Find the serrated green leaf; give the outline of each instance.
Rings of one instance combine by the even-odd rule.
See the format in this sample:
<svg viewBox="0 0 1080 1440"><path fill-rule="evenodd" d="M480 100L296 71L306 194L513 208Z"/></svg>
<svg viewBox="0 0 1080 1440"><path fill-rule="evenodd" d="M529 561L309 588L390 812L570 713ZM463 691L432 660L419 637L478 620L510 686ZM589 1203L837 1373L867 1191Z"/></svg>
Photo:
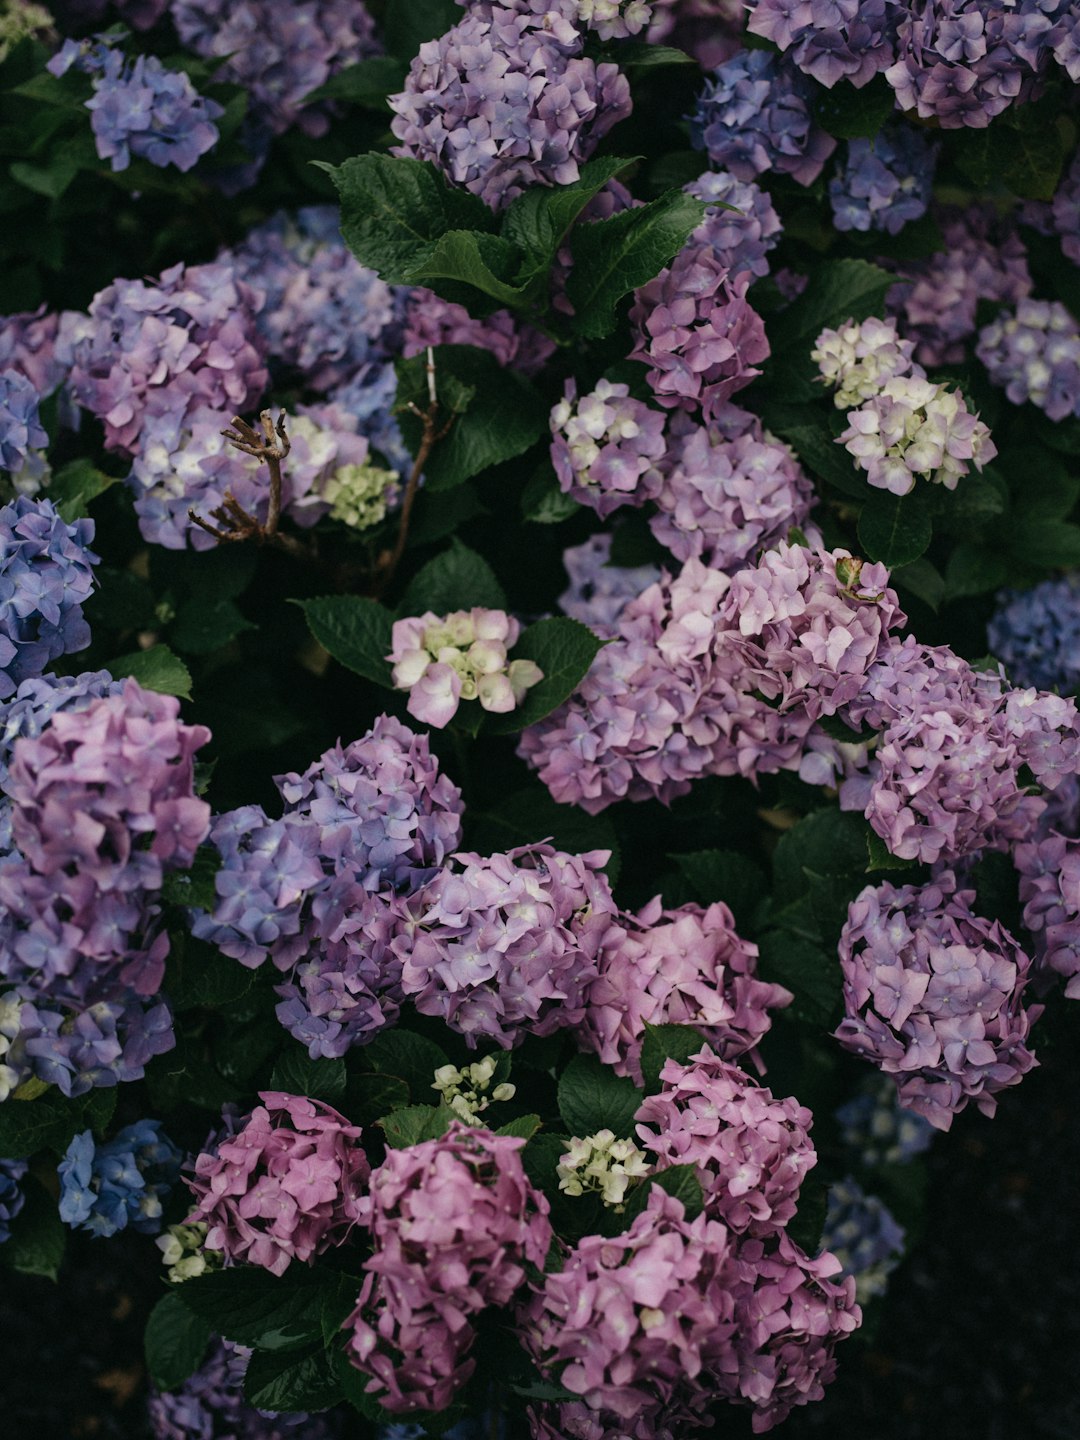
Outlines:
<svg viewBox="0 0 1080 1440"><path fill-rule="evenodd" d="M153 1384L162 1391L172 1391L190 1377L199 1366L213 1333L212 1327L206 1320L189 1309L174 1290L161 1297L150 1314L144 1335L144 1351L148 1373Z"/></svg>
<svg viewBox="0 0 1080 1440"><path fill-rule="evenodd" d="M703 1212L704 1202L702 1187L694 1163L672 1166L654 1173L645 1184L637 1185L630 1193L613 1233L622 1233L647 1206L650 1190L656 1184L683 1204L686 1220L691 1221Z"/></svg>
<svg viewBox="0 0 1080 1440"><path fill-rule="evenodd" d="M971 595L983 594L997 589L1007 581L1009 568L1007 557L999 550L961 542L953 551L947 563L945 573L945 596L948 601Z"/></svg>
<svg viewBox="0 0 1080 1440"><path fill-rule="evenodd" d="M501 1136L508 1136L530 1140L540 1128L542 1122L539 1116L535 1114L527 1114L518 1117L497 1128L494 1133Z"/></svg>
<svg viewBox="0 0 1080 1440"><path fill-rule="evenodd" d="M257 630L257 626L245 617L231 599L206 599L196 596L182 603L169 629L170 640L182 651L195 655L205 655L225 646L242 633Z"/></svg>
<svg viewBox="0 0 1080 1440"><path fill-rule="evenodd" d="M522 705L504 716L493 716L488 727L493 734L512 734L546 717L569 697L587 673L604 642L585 626L568 618L551 618L536 622L525 630L511 652L510 659L530 659L543 671L543 679L528 691Z"/></svg>
<svg viewBox="0 0 1080 1440"><path fill-rule="evenodd" d="M372 599L356 596L326 596L300 602L313 637L342 665L367 679L387 688L392 688L391 666L386 658L391 649L393 617L390 611Z"/></svg>
<svg viewBox="0 0 1080 1440"><path fill-rule="evenodd" d="M572 324L575 333L590 339L602 338L612 332L617 320L616 305L623 297L656 276L676 255L694 229L702 222L707 206L681 190L672 190L647 205L574 229L569 240L574 265L567 283L567 292L575 312Z"/></svg>
<svg viewBox="0 0 1080 1440"><path fill-rule="evenodd" d="M917 487L905 496L897 496L886 490L871 490L859 516L858 531L860 544L868 558L891 567L907 565L920 558L929 546L933 535L933 524L924 495Z"/></svg>
<svg viewBox="0 0 1080 1440"><path fill-rule="evenodd" d="M641 1055L641 1067L646 1093L653 1093L660 1088L660 1073L668 1060L672 1059L681 1064L685 1063L708 1043L705 1037L693 1027L682 1025L653 1025L646 1023Z"/></svg>
<svg viewBox="0 0 1080 1440"><path fill-rule="evenodd" d="M19 1273L57 1280L66 1245L66 1229L60 1218L56 1200L31 1176L21 1182L24 1198L23 1208L10 1224L10 1235L0 1247L0 1263Z"/></svg>
<svg viewBox="0 0 1080 1440"><path fill-rule="evenodd" d="M571 227L594 197L614 177L641 157L622 158L608 156L592 160L582 167L578 181L559 187L532 186L512 201L503 218L502 235L520 250L524 256L516 282L523 287L548 272Z"/></svg>
<svg viewBox="0 0 1080 1440"><path fill-rule="evenodd" d="M945 599L946 589L945 579L937 568L923 556L910 564L892 569L890 577L891 585L902 593L908 591L936 613Z"/></svg>
<svg viewBox="0 0 1080 1440"><path fill-rule="evenodd" d="M57 508L62 518L69 523L88 515L89 503L118 481L101 471L88 459L80 458L69 462L54 473L49 483L47 497Z"/></svg>
<svg viewBox="0 0 1080 1440"><path fill-rule="evenodd" d="M760 959L759 972L763 979L784 985L795 996L789 1011L782 1012L814 1026L831 1027L840 1012L842 993L842 976L837 956L804 937L785 931L774 930L765 933L759 940Z"/></svg>
<svg viewBox="0 0 1080 1440"><path fill-rule="evenodd" d="M698 900L705 904L723 900L732 911L740 932L752 931L757 912L768 895L768 886L762 870L745 855L735 851L714 849L672 855L671 859L686 878Z"/></svg>
<svg viewBox="0 0 1080 1440"><path fill-rule="evenodd" d="M533 523L548 525L560 523L579 512L579 503L561 489L553 473L546 467L534 473L522 491L521 506L523 518Z"/></svg>
<svg viewBox="0 0 1080 1440"><path fill-rule="evenodd" d="M818 335L826 327L834 328L849 319L860 320L882 312L887 291L895 282L895 276L880 267L860 259L824 260L817 265L803 294L769 323L767 329L773 357L768 373L772 391L789 403L812 400L821 395L821 384L817 369L810 356Z"/></svg>
<svg viewBox="0 0 1080 1440"><path fill-rule="evenodd" d="M629 1078L618 1076L595 1056L582 1054L574 1057L563 1071L558 1083L558 1107L563 1120L573 1136L584 1138L603 1129L610 1129L618 1137L632 1137L635 1115L643 1100L642 1093Z"/></svg>
<svg viewBox="0 0 1080 1440"><path fill-rule="evenodd" d="M366 1127L374 1125L391 1112L408 1106L410 1099L410 1089L405 1080L395 1075L366 1074L350 1075L343 1111L356 1123Z"/></svg>
<svg viewBox="0 0 1080 1440"><path fill-rule="evenodd" d="M434 1072L448 1063L448 1056L442 1048L429 1039L398 1027L380 1033L360 1052L359 1061L367 1068L377 1073L399 1077L406 1083L414 1103L434 1101Z"/></svg>
<svg viewBox="0 0 1080 1440"><path fill-rule="evenodd" d="M347 1077L344 1059L326 1058L312 1059L301 1045L294 1043L287 1046L277 1057L268 1089L319 1100L334 1106L342 1101L346 1093Z"/></svg>
<svg viewBox="0 0 1080 1440"><path fill-rule="evenodd" d="M115 679L134 678L144 689L184 699L191 699L191 675L186 666L167 645L157 644L148 649L121 656L109 662L107 667Z"/></svg>
<svg viewBox="0 0 1080 1440"><path fill-rule="evenodd" d="M837 85L830 89L820 88L815 96L813 107L815 117L822 128L838 139L875 138L896 108L896 94L879 73L867 84L858 89L848 84Z"/></svg>
<svg viewBox="0 0 1080 1440"><path fill-rule="evenodd" d="M812 423L774 425L766 418L771 430L792 447L801 462L811 474L826 482L842 493L858 500L865 500L869 494L865 474L856 468L850 454L837 443L820 411L819 418Z"/></svg>
<svg viewBox="0 0 1080 1440"><path fill-rule="evenodd" d="M392 1148L407 1148L422 1142L436 1139L446 1133L452 1123L458 1118L453 1110L444 1104L437 1106L414 1105L397 1110L386 1116L379 1122L386 1138L386 1144Z"/></svg>
<svg viewBox="0 0 1080 1440"><path fill-rule="evenodd" d="M646 41L631 41L621 44L616 51L620 68L633 71L648 70L676 66L697 65L697 61L683 50L675 47L654 44Z"/></svg>
<svg viewBox="0 0 1080 1440"><path fill-rule="evenodd" d="M894 856L889 850L884 840L873 829L867 832L867 845L868 859L866 869L868 873L901 869L913 868L917 862L913 860L907 860Z"/></svg>
<svg viewBox="0 0 1080 1440"><path fill-rule="evenodd" d="M476 606L506 610L506 596L494 572L484 558L455 538L450 547L427 563L410 582L398 610L400 616L414 616L430 611L441 617L455 610L467 610Z"/></svg>
<svg viewBox="0 0 1080 1440"><path fill-rule="evenodd" d="M521 254L517 247L502 237L469 230L451 230L442 235L408 271L407 283L439 289L439 282L446 281L467 284L509 308L518 308L525 300L523 288L509 279L520 269Z"/></svg>
<svg viewBox="0 0 1080 1440"><path fill-rule="evenodd" d="M781 907L795 901L809 889L815 876L858 877L863 874L865 865L865 823L860 816L830 808L815 811L806 816L780 838L773 856L775 899Z"/></svg>
<svg viewBox="0 0 1080 1440"><path fill-rule="evenodd" d="M0 1105L0 1158L25 1158L46 1147L62 1154L75 1134L90 1128L97 1129L107 1122L116 1102L115 1090L98 1090L77 1099L69 1099L53 1088L31 1099L18 1099L18 1093Z"/></svg>
<svg viewBox="0 0 1080 1440"><path fill-rule="evenodd" d="M213 845L202 845L196 853L194 862L188 870L170 873L166 876L162 889L163 897L168 903L182 907L212 910L216 903L216 878L222 866L222 857Z"/></svg>
<svg viewBox="0 0 1080 1440"><path fill-rule="evenodd" d="M248 1403L259 1409L280 1413L317 1411L327 1408L342 1398L341 1386L331 1368L330 1361L321 1342L300 1351L267 1351L257 1349L249 1361L244 1377L244 1396Z"/></svg>
<svg viewBox="0 0 1080 1440"><path fill-rule="evenodd" d="M174 936L167 964L167 979L164 987L174 1008L179 1012L199 1008L222 1010L239 1003L257 981L255 972L190 934Z"/></svg>
<svg viewBox="0 0 1080 1440"><path fill-rule="evenodd" d="M462 20L462 13L455 0L387 0L382 26L382 33L390 53L404 62L411 61L423 43L441 36Z"/></svg>
<svg viewBox="0 0 1080 1440"><path fill-rule="evenodd" d="M205 1320L217 1333L240 1344L278 1350L300 1348L312 1339L321 1338L323 1301L327 1295L338 1295L341 1278L340 1273L322 1268L293 1265L279 1278L261 1267L245 1266L204 1274L185 1281L174 1292L191 1312Z"/></svg>

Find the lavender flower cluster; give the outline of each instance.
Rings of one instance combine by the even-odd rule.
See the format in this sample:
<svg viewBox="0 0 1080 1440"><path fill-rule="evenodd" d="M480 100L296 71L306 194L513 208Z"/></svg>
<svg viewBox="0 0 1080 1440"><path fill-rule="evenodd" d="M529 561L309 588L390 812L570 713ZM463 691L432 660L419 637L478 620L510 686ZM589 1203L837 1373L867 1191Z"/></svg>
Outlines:
<svg viewBox="0 0 1080 1440"><path fill-rule="evenodd" d="M836 229L858 231L881 230L890 235L897 235L904 226L926 214L932 192L937 151L916 129L895 125L882 131L872 140L855 138L847 143L845 160L829 183L829 196Z"/></svg>
<svg viewBox="0 0 1080 1440"><path fill-rule="evenodd" d="M1010 401L1019 405L1029 401L1055 422L1080 414L1080 326L1069 310L1059 302L1027 298L1020 300L1011 314L1007 312L985 326L979 333L976 355L986 367L992 383L1004 389Z"/></svg>
<svg viewBox="0 0 1080 1440"><path fill-rule="evenodd" d="M48 446L49 438L41 424L39 411L40 397L36 385L18 369L9 366L0 371L0 470L8 472L16 486L21 488L27 481L35 488L41 466L34 453Z"/></svg>
<svg viewBox="0 0 1080 1440"><path fill-rule="evenodd" d="M782 231L780 218L767 192L751 181L741 180L729 171L708 171L684 187L686 192L709 205L703 222L691 235L688 245L709 247L720 265L727 269L732 280L745 272L752 277L761 277L769 273L768 253L779 243Z"/></svg>
<svg viewBox="0 0 1080 1440"><path fill-rule="evenodd" d="M165 1135L160 1121L142 1120L119 1131L110 1141L98 1145L89 1129L73 1137L58 1168L60 1183L60 1217L68 1226L85 1230L98 1237L108 1237L128 1227L145 1234L156 1234L161 1228L162 1204L179 1175L182 1153Z"/></svg>
<svg viewBox="0 0 1080 1440"><path fill-rule="evenodd" d="M629 386L601 379L590 393L579 398L574 380L567 380L563 398L551 411L550 422L552 434L551 459L561 490L579 502L592 507L602 519L624 505L640 506L655 495L661 479L656 463L665 456L665 415L630 396Z"/></svg>
<svg viewBox="0 0 1080 1440"><path fill-rule="evenodd" d="M904 1251L905 1232L882 1201L875 1195L865 1193L860 1185L849 1176L830 1187L822 1243L840 1262L843 1274L854 1278L856 1298L861 1305L886 1292L889 1276L899 1263Z"/></svg>
<svg viewBox="0 0 1080 1440"><path fill-rule="evenodd" d="M990 650L1005 666L1010 676L1018 685L1072 692L1080 686L1080 588L1075 575L1044 580L1030 590L1001 592L987 628Z"/></svg>
<svg viewBox="0 0 1080 1440"><path fill-rule="evenodd" d="M1065 997L1080 998L1080 842L1052 831L1016 846L1013 857L1019 877L1019 897L1023 905L1023 923L1033 938L1034 982L1041 992L1057 979L1065 979Z"/></svg>

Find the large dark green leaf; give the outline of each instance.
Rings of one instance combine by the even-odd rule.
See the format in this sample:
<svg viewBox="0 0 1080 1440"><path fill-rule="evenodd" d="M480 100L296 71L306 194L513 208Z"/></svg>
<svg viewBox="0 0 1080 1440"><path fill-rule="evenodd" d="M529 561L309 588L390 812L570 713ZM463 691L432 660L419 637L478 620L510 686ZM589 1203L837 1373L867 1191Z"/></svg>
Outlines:
<svg viewBox="0 0 1080 1440"><path fill-rule="evenodd" d="M342 665L369 680L388 688L392 687L391 666L386 658L391 648L393 617L390 611L372 599L356 596L325 596L301 602L310 629L316 640Z"/></svg>
<svg viewBox="0 0 1080 1440"><path fill-rule="evenodd" d="M0 1247L0 1263L19 1273L40 1276L56 1281L64 1255L67 1231L59 1215L56 1199L33 1177L25 1177L21 1184L24 1195L24 1207L10 1224L10 1235Z"/></svg>
<svg viewBox="0 0 1080 1440"><path fill-rule="evenodd" d="M589 161L581 170L579 180L569 185L555 187L533 186L526 190L509 205L503 219L502 234L520 250L524 257L517 280L519 285L526 286L537 277L546 275L571 227L592 199L610 180L640 157L624 158L606 156Z"/></svg>
<svg viewBox="0 0 1080 1440"><path fill-rule="evenodd" d="M585 626L568 618L551 618L536 622L525 630L511 652L511 659L530 659L543 671L543 679L528 691L522 705L504 716L493 716L488 727L495 733L514 733L546 717L570 696L587 673L604 642Z"/></svg>
<svg viewBox="0 0 1080 1440"><path fill-rule="evenodd" d="M205 1320L216 1332L233 1341L270 1350L296 1350L322 1334L322 1314L327 1297L338 1297L356 1283L337 1271L294 1264L279 1278L261 1267L245 1266L206 1274L187 1280L175 1292L190 1311Z"/></svg>
<svg viewBox="0 0 1080 1440"><path fill-rule="evenodd" d="M259 1409L280 1413L319 1411L327 1408L342 1398L341 1386L331 1367L330 1359L321 1341L301 1351L273 1351L255 1350L244 1375L244 1395L249 1404Z"/></svg>
<svg viewBox="0 0 1080 1440"><path fill-rule="evenodd" d="M161 1297L150 1314L144 1336L144 1349L148 1372L154 1385L164 1391L175 1389L199 1367L213 1332L212 1324L185 1305L176 1291L170 1291Z"/></svg>
<svg viewBox="0 0 1080 1440"><path fill-rule="evenodd" d="M660 1088L660 1073L670 1058L683 1065L707 1043L704 1036L693 1027L682 1025L656 1025L646 1024L641 1056L641 1067L646 1091L652 1093Z"/></svg>
<svg viewBox="0 0 1080 1440"><path fill-rule="evenodd" d="M860 544L869 559L897 567L909 564L921 557L930 545L933 533L933 525L924 493L917 484L915 489L902 497L885 490L871 489L859 517L858 530Z"/></svg>
<svg viewBox="0 0 1080 1440"><path fill-rule="evenodd" d="M455 538L450 547L423 566L410 583L398 609L399 615L412 616L430 611L441 617L455 610L466 610L476 606L503 609L507 606L505 594L493 570L484 558Z"/></svg>
<svg viewBox="0 0 1080 1440"><path fill-rule="evenodd" d="M567 1066L559 1080L558 1103L561 1116L572 1135L583 1138L606 1128L619 1137L633 1137L634 1115L644 1098L631 1079L617 1076L611 1068L592 1055L577 1055Z"/></svg>

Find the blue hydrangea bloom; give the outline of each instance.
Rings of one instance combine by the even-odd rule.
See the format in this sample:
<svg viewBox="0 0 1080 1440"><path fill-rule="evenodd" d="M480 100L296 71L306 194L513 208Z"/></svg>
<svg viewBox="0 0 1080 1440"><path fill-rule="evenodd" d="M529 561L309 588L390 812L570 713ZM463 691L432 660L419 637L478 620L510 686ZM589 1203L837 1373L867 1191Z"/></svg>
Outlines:
<svg viewBox="0 0 1080 1440"><path fill-rule="evenodd" d="M861 1165L868 1167L884 1164L906 1163L929 1148L935 1129L924 1116L899 1105L895 1086L889 1078L872 1083L859 1094L837 1109L836 1116L840 1123L843 1141Z"/></svg>
<svg viewBox="0 0 1080 1440"><path fill-rule="evenodd" d="M48 435L40 424L38 391L32 382L17 370L8 368L0 372L0 469L15 474L23 470L34 451L42 449L48 445Z"/></svg>
<svg viewBox="0 0 1080 1440"><path fill-rule="evenodd" d="M162 1201L179 1175L182 1153L166 1136L159 1121L143 1120L122 1129L113 1139L98 1147L90 1130L74 1136L57 1170L61 1184L60 1217L68 1225L101 1237L108 1237L129 1226L143 1234L156 1234L161 1228Z"/></svg>
<svg viewBox="0 0 1080 1440"><path fill-rule="evenodd" d="M73 676L40 675L24 681L10 698L0 705L0 785L7 772L15 742L21 738L37 738L55 714L61 711L74 712L85 709L92 701L122 691L123 681L116 681L107 671L101 670Z"/></svg>
<svg viewBox="0 0 1080 1440"><path fill-rule="evenodd" d="M992 654L1006 665L1011 680L1019 686L1072 693L1080 684L1080 576L1049 578L1027 591L1002 591L997 598L997 609L988 624L988 641Z"/></svg>
<svg viewBox="0 0 1080 1440"><path fill-rule="evenodd" d="M159 996L144 999L129 992L79 1008L72 1003L48 1002L19 990L8 992L4 1000L19 1006L15 1044L5 1060L10 1063L14 1055L21 1061L26 1073L56 1086L65 1096L79 1096L87 1091L142 1079L149 1060L172 1049L175 1043L170 1006Z"/></svg>
<svg viewBox="0 0 1080 1440"><path fill-rule="evenodd" d="M0 1159L0 1245L10 1238L12 1221L19 1215L25 1202L25 1196L21 1184L28 1168L28 1162L20 1159Z"/></svg>
<svg viewBox="0 0 1080 1440"><path fill-rule="evenodd" d="M913 127L897 125L881 131L873 140L862 138L848 141L845 159L830 182L828 191L837 229L862 231L881 230L895 236L906 224L925 215L931 197L938 149Z"/></svg>
<svg viewBox="0 0 1080 1440"><path fill-rule="evenodd" d="M887 1287L887 1278L903 1256L905 1232L879 1198L866 1194L854 1180L849 1178L830 1187L826 1219L822 1237L822 1247L835 1255L841 1264L844 1274L855 1277L857 1298L861 1303L883 1293Z"/></svg>
<svg viewBox="0 0 1080 1440"><path fill-rule="evenodd" d="M366 365L347 383L329 394L327 400L357 417L359 433L366 436L373 447L393 470L400 474L407 474L412 464L412 457L405 445L393 408L396 402L397 378L393 363L385 362Z"/></svg>

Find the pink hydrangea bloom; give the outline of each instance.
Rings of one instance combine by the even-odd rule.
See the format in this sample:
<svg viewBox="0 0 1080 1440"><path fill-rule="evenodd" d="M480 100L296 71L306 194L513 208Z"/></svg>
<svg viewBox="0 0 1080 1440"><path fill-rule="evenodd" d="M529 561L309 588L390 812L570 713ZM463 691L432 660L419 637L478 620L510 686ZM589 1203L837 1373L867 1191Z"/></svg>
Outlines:
<svg viewBox="0 0 1080 1440"><path fill-rule="evenodd" d="M1053 833L1016 846L1013 859L1020 877L1019 895L1024 907L1022 920L1035 939L1036 979L1043 989L1051 978L1060 977L1066 980L1065 995L1080 1000L1080 841Z"/></svg>
<svg viewBox="0 0 1080 1440"><path fill-rule="evenodd" d="M508 1304L525 1280L525 1263L542 1268L553 1238L546 1200L526 1179L519 1154L524 1141L454 1122L444 1136L406 1148L389 1150L383 1164L371 1176L367 1216L375 1252L364 1267L366 1277L353 1313L346 1322L348 1359L371 1379L366 1391L392 1413L445 1409L476 1366L469 1353L475 1338L474 1318L487 1307Z"/></svg>
<svg viewBox="0 0 1080 1440"><path fill-rule="evenodd" d="M261 1103L234 1133L196 1159L194 1177L187 1182L197 1200L188 1223L207 1223L206 1247L223 1252L228 1260L261 1266L280 1276L295 1259L307 1263L329 1248L342 1243L363 1214L370 1167L360 1143L361 1130L322 1102L278 1092L260 1092Z"/></svg>
<svg viewBox="0 0 1080 1440"><path fill-rule="evenodd" d="M766 1235L783 1228L794 1216L803 1179L818 1159L808 1133L814 1121L810 1111L793 1098L780 1099L706 1047L685 1064L669 1059L661 1072L662 1090L647 1097L637 1113L636 1135L658 1160L658 1166L696 1164L708 1214L723 1221L732 1232Z"/></svg>
<svg viewBox="0 0 1080 1440"><path fill-rule="evenodd" d="M617 910L601 866L610 858L605 850L570 856L544 843L486 857L463 851L426 886L405 901L405 919L392 947L402 960L402 988L421 1013L440 1016L474 1047L484 1038L509 1049L527 1034L549 1035L559 1028L578 1025L584 1016L589 983L596 977L600 949Z"/></svg>
<svg viewBox="0 0 1080 1440"><path fill-rule="evenodd" d="M497 310L482 319L473 318L463 306L443 299L426 289L418 288L410 292L405 311L405 325L402 353L407 358L422 354L428 346L453 345L472 345L492 352L504 368L514 369L527 376L537 374L556 350L554 342L526 322L519 321L508 310Z"/></svg>
<svg viewBox="0 0 1080 1440"><path fill-rule="evenodd" d="M413 717L435 728L444 728L455 715L461 701L478 700L483 710L505 714L521 704L528 689L543 679L543 673L532 660L509 660L507 652L520 638L520 622L501 611L475 607L469 611L456 611L440 618L432 612L393 623L391 653L385 658L393 664L394 687L410 692L406 708Z"/></svg>
<svg viewBox="0 0 1080 1440"><path fill-rule="evenodd" d="M845 1048L871 1061L895 1080L901 1104L920 1113L939 1129L945 1130L972 1099L985 1115L994 1116L999 1091L1018 1083L1036 1062L1026 1043L1030 1027L1043 1008L1022 1004L1032 962L1006 929L973 913L974 891L957 891L954 877L946 871L936 882L919 887L867 886L850 906L839 944L846 1014L835 1034Z"/></svg>
<svg viewBox="0 0 1080 1440"><path fill-rule="evenodd" d="M697 1028L726 1059L754 1052L757 1044L772 1025L769 1009L791 1004L790 991L756 978L757 946L739 937L731 911L720 901L704 909L692 903L666 912L658 895L636 916L624 916L608 931L600 952L599 973L588 990L588 1008L578 1032L578 1041L618 1073L641 1083L640 1057L646 1024L684 1024Z"/></svg>
<svg viewBox="0 0 1080 1440"><path fill-rule="evenodd" d="M574 380L567 380L563 399L552 408L550 422L552 434L551 459L561 489L605 518L623 505L639 506L654 497L662 480L656 463L665 456L665 415L630 397L628 386L601 379L591 393L579 398Z"/></svg>

